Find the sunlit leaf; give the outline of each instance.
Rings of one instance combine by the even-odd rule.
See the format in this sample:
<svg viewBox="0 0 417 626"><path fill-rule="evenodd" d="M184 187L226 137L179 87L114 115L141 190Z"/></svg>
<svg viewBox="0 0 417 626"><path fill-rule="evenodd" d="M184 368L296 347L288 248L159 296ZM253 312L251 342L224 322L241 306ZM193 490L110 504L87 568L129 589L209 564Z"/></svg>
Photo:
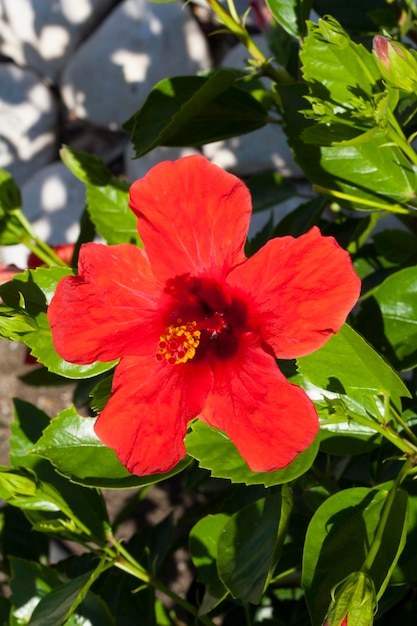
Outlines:
<svg viewBox="0 0 417 626"><path fill-rule="evenodd" d="M42 436L33 448L33 452L50 460L59 473L76 483L86 486L114 489L123 489L139 487L155 483L174 475L181 471L190 463L190 459L184 459L171 472L141 477L131 475L117 458L113 450L103 445L94 432L94 426L95 418L80 417L72 406L60 413L45 430Z"/></svg>
<svg viewBox="0 0 417 626"><path fill-rule="evenodd" d="M171 146L195 146L247 133L262 127L267 123L267 114L262 105L246 91L234 85L236 76L235 71L220 69L207 76L181 76L164 79L153 88L141 109L124 125L130 133L137 157L144 155L158 145Z"/></svg>
<svg viewBox="0 0 417 626"><path fill-rule="evenodd" d="M255 472L251 471L231 441L224 433L205 424L198 420L192 424L191 429L186 438L187 453L198 460L200 467L210 470L212 477L226 478L234 482L240 482L249 485L261 484L268 486L283 484L296 479L310 468L317 454L319 442L317 438L307 450L298 455L290 465L283 469L270 472Z"/></svg>
<svg viewBox="0 0 417 626"><path fill-rule="evenodd" d="M60 279L73 273L72 269L53 267L51 268L39 268L35 270L27 270L23 273L16 275L13 280L0 287L0 296L9 307L7 316L15 321L15 325L19 325L18 332L14 331L13 339L24 342L31 350L31 354L51 371L64 377L78 379L91 377L111 369L115 363L96 363L89 365L76 365L63 360L56 352L53 346L52 335L49 323L47 319L47 307L55 292L56 286Z"/></svg>
<svg viewBox="0 0 417 626"><path fill-rule="evenodd" d="M298 38L304 34L305 26L305 20L308 16L311 5L311 0L267 0L267 4L277 21L285 30L288 33L294 37Z"/></svg>
<svg viewBox="0 0 417 626"><path fill-rule="evenodd" d="M68 146L64 146L60 153L63 161L75 176L86 185L86 194L87 210L97 232L108 244L131 243L137 245L142 245L136 226L136 218L128 206L129 192L129 183L115 177L103 162L96 156Z"/></svg>
<svg viewBox="0 0 417 626"><path fill-rule="evenodd" d="M363 395L385 395L390 397L395 404L400 406L400 397L409 397L409 391L399 376L383 358L354 330L345 324L339 332L335 335L321 348L308 356L297 359L297 365L301 373L311 382L318 387L338 393L350 395L354 398L359 398Z"/></svg>
<svg viewBox="0 0 417 626"><path fill-rule="evenodd" d="M388 359L399 369L409 369L417 365L417 267L413 266L396 272L387 278L382 284L372 291L372 295L364 301L359 319L359 327Z"/></svg>

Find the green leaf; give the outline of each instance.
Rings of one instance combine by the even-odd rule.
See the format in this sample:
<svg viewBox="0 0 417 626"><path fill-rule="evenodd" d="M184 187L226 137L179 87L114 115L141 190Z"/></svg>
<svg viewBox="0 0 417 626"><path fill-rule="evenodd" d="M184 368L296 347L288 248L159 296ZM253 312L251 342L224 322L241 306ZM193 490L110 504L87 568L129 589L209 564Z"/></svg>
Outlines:
<svg viewBox="0 0 417 626"><path fill-rule="evenodd" d="M364 301L358 321L359 327L379 350L399 369L406 370L416 366L417 360L417 267L413 266L396 272L387 278L382 284L372 291L372 295Z"/></svg>
<svg viewBox="0 0 417 626"><path fill-rule="evenodd" d="M11 556L38 561L47 562L50 551L50 544L49 539L45 534L34 531L24 512L16 507L7 505L2 508L3 518L3 526L1 530L2 543L3 547L3 556L9 560Z"/></svg>
<svg viewBox="0 0 417 626"><path fill-rule="evenodd" d="M113 376L108 376L98 382L91 391L90 396L92 399L91 403L91 407L95 413L99 414L103 410L107 403L110 398L113 378Z"/></svg>
<svg viewBox="0 0 417 626"><path fill-rule="evenodd" d="M218 569L220 577L233 596L256 604L260 601L276 563L276 555L277 545L280 541L279 533L282 504L281 493L270 493L266 498L259 500L235 513L226 523L219 536L217 549Z"/></svg>
<svg viewBox="0 0 417 626"><path fill-rule="evenodd" d="M96 626L114 626L115 622L103 603L95 602L95 612L94 621L91 621L91 614L89 619L85 621L82 619L83 615L83 608L80 606L91 586L105 568L104 568L101 562L93 572L89 572L63 583L53 588L49 593L42 597L33 612L30 621L30 626L56 626L65 622L76 612L75 616L74 625L82 624Z"/></svg>
<svg viewBox="0 0 417 626"><path fill-rule="evenodd" d="M367 120L369 115L373 116L372 105L372 97L376 91L382 92L383 87L378 87L381 76L372 54L361 45L353 42L337 21L327 15L326 19L320 19L318 24L308 23L308 35L305 39L300 57L302 64L302 73L309 86L310 94L319 98L338 108L338 116L344 116L339 109L344 109L354 117L360 120ZM370 110L366 107L370 103Z"/></svg>
<svg viewBox="0 0 417 626"><path fill-rule="evenodd" d="M87 210L98 234L109 244L131 243L142 247L142 243L137 231L137 219L128 206L129 194L129 183L114 177L105 164L97 157L77 149L65 145L61 150L61 158L74 175L86 185Z"/></svg>
<svg viewBox="0 0 417 626"><path fill-rule="evenodd" d="M283 217L283 218L277 225L274 230L274 236L285 236L289 235L297 237L305 233L313 226L318 224L324 210L327 205L327 201L324 197L320 196L308 201L302 204L289 214Z"/></svg>
<svg viewBox="0 0 417 626"><path fill-rule="evenodd" d="M244 483L248 485L262 484L268 487L289 482L304 474L311 466L316 456L319 444L317 438L309 448L297 456L291 464L283 469L270 472L254 472L250 470L232 442L222 431L212 428L201 421L197 420L191 424L191 432L188 433L185 441L188 454L199 461L200 467L210 470L212 476L218 478L226 478L233 482Z"/></svg>
<svg viewBox="0 0 417 626"><path fill-rule="evenodd" d="M141 477L131 475L117 458L115 452L110 448L103 445L94 432L95 419L82 417L72 407L61 412L50 424L32 450L36 454L48 459L52 463L59 473L76 483L86 486L113 489L125 489L139 487L152 484L161 481L182 471L189 463L190 459L184 459L174 469L167 473Z"/></svg>
<svg viewBox="0 0 417 626"><path fill-rule="evenodd" d="M278 87L284 109L283 115L290 144L295 153L297 161L313 184L333 194L340 203L351 208L397 210L415 201L415 190L417 186L417 173L403 151L405 142L394 128L392 121L396 103L384 89L379 71L371 54L361 45L354 43L334 19L329 18L310 25L301 56L306 84L283 85ZM311 101L311 108L306 111L305 100Z"/></svg>
<svg viewBox="0 0 417 626"><path fill-rule="evenodd" d="M416 263L417 259L417 238L415 234L404 230L389 228L385 228L384 230L374 233L372 237L377 255L380 255L388 261L397 264L412 265Z"/></svg>
<svg viewBox="0 0 417 626"><path fill-rule="evenodd" d="M29 454L33 445L41 435L44 428L48 426L50 422L49 417L42 411L33 405L15 397L14 402L14 419L10 427L12 433L9 441L10 447L10 463L15 468L24 467L35 470L39 462L39 457Z"/></svg>
<svg viewBox="0 0 417 626"><path fill-rule="evenodd" d="M10 626L21 626L29 623L30 618L35 606L39 603L40 599L61 582L58 572L50 567L22 559L11 557L10 562L12 575L10 584L11 594L12 610L10 620Z"/></svg>
<svg viewBox="0 0 417 626"><path fill-rule="evenodd" d="M131 134L131 139L138 158L159 145L170 146L195 146L247 133L262 127L267 123L267 115L262 105L246 91L234 86L236 73L230 70L218 69L209 76L182 76L164 79L154 87L141 109L124 125Z"/></svg>
<svg viewBox="0 0 417 626"><path fill-rule="evenodd" d="M383 508L389 494L389 489L374 490L360 487L347 489L334 494L321 505L314 515L309 525L305 541L303 564L302 584L304 588L313 626L321 626L331 599L331 589L353 572L360 570L368 553L376 534L381 518ZM382 536L381 548L371 566L369 573L374 582L376 591L381 593L386 585L394 567L404 546L407 508L407 492L399 490L395 495Z"/></svg>
<svg viewBox="0 0 417 626"><path fill-rule="evenodd" d="M0 169L0 245L13 245L21 243L22 239L26 233L25 230L14 213L21 210L21 203L20 192L11 175L8 171Z"/></svg>
<svg viewBox="0 0 417 626"><path fill-rule="evenodd" d="M407 519L407 530L406 549L402 552L391 577L390 584L397 585L403 585L412 584L417 581L417 486L414 480L408 482L402 485L407 488L409 508Z"/></svg>
<svg viewBox="0 0 417 626"><path fill-rule="evenodd" d="M252 197L252 202L253 212L261 211L274 206L292 197L296 194L296 188L292 181L283 177L277 172L266 172L250 177L246 182Z"/></svg>
<svg viewBox="0 0 417 626"><path fill-rule="evenodd" d="M267 0L267 4L279 24L284 28L286 32L296 38L299 38L303 36L305 29L305 19L307 19L311 6L311 0Z"/></svg>
<svg viewBox="0 0 417 626"><path fill-rule="evenodd" d="M52 335L46 313L47 307L55 292L57 284L60 279L73 273L71 269L65 268L52 267L29 270L15 276L12 281L0 286L0 296L9 308L7 316L15 319L15 328L21 329L12 336L13 340L23 341L31 350L31 354L51 371L64 377L77 379L88 378L109 370L114 367L115 362L105 363L96 363L89 365L76 365L63 360L56 352L53 346Z"/></svg>
<svg viewBox="0 0 417 626"><path fill-rule="evenodd" d="M12 594L11 598L12 602L11 626L21 626L28 623L32 626L56 626L65 622L66 626L114 626L114 621L104 603L90 592L89 588L103 569L100 564L94 572L89 572L73 579L69 580L50 567L21 559L11 558L12 576L11 586Z"/></svg>
<svg viewBox="0 0 417 626"><path fill-rule="evenodd" d="M323 347L308 356L297 359L297 366L300 372L312 383L318 387L338 393L346 394L361 401L362 394L376 396L380 395L389 396L396 406L401 406L400 397L409 397L409 391L398 375L382 357L357 333L351 328L345 324L338 333L330 338ZM348 362L349 367L345 367Z"/></svg>
<svg viewBox="0 0 417 626"><path fill-rule="evenodd" d="M88 541L93 537L95 542L99 545L106 543L109 523L107 517L107 511L101 493L87 489L71 483L66 479L57 474L50 463L33 452L34 447L41 436L43 431L50 423L48 416L31 404L19 399L15 399L14 421L11 425L12 436L10 440L10 459L14 468L28 468L36 474L37 480L45 495L55 506L55 511L60 511L64 515L58 514L52 521L50 516L38 514L31 514L30 518L34 526L43 532L49 532L77 540L86 530ZM24 501L20 506L28 512ZM15 500L10 503L17 504Z"/></svg>
<svg viewBox="0 0 417 626"><path fill-rule="evenodd" d="M417 175L402 152L383 131L376 128L362 134L357 143L353 140L329 146L325 145L321 146L309 144L304 139L304 131L314 125L298 111L306 107L302 97L308 93L304 84L278 86L284 108L283 116L285 124L284 128L297 162L314 185L338 192L337 201L344 206L354 209L378 210L385 209L390 212L396 210L395 202L405 205L414 199L417 182Z"/></svg>
<svg viewBox="0 0 417 626"><path fill-rule="evenodd" d="M0 497L10 504L23 510L31 522L34 529L52 534L57 534L77 541L81 537L88 541L93 541L99 545L105 544L107 539L108 523L106 519L106 512L99 494L90 493L87 499L85 491L73 485L66 486L64 481L58 476L55 482L40 480L31 470L0 467Z"/></svg>
<svg viewBox="0 0 417 626"><path fill-rule="evenodd" d="M113 177L107 186L96 186L89 184L87 186L87 209L98 234L109 244L130 243L142 247L142 242L137 230L137 219L128 206L130 184Z"/></svg>
<svg viewBox="0 0 417 626"><path fill-rule="evenodd" d="M110 170L98 156L90 154L81 150L67 145L63 145L60 151L60 156L63 162L78 179L85 183L89 183L95 186L104 186L108 184L112 178L112 174Z"/></svg>
<svg viewBox="0 0 417 626"><path fill-rule="evenodd" d="M39 480L33 471L22 468L17 469L0 466L0 497L8 503L21 509L27 511L57 512L61 511L70 519L73 517L71 509L64 498L57 485Z"/></svg>
<svg viewBox="0 0 417 626"><path fill-rule="evenodd" d="M222 513L214 514L210 514L200 520L192 529L189 536L189 544L190 552L193 563L197 570L199 581L205 585L205 592L198 612L203 615L209 612L216 606L227 596L228 592L218 575L217 566L218 541L224 528L230 517L229 515Z"/></svg>
<svg viewBox="0 0 417 626"><path fill-rule="evenodd" d="M372 429L357 423L353 421L355 415L349 414L350 419L326 423L321 423L320 432L320 451L330 454L341 456L346 456L366 453L380 446L382 437ZM315 404L321 418L323 414L319 407ZM334 405L335 401L330 404ZM325 418L329 416L325 414Z"/></svg>

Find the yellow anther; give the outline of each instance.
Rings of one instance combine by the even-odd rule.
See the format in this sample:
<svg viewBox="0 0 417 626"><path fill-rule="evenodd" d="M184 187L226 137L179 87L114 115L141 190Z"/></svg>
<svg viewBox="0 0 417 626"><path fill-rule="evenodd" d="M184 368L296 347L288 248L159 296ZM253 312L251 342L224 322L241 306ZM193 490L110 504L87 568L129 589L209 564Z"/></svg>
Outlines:
<svg viewBox="0 0 417 626"><path fill-rule="evenodd" d="M175 364L184 363L195 356L196 350L200 341L201 332L196 329L196 322L190 322L186 324L177 326L172 325L166 328L166 332L160 336L159 347L159 352L155 357L160 361L167 360L169 364ZM178 322L182 321L179 317Z"/></svg>

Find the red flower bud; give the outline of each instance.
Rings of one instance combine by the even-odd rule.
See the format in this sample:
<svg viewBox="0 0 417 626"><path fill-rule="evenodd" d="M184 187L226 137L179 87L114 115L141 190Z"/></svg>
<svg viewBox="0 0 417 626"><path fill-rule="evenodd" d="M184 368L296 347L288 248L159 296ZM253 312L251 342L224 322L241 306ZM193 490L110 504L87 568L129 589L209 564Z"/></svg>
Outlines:
<svg viewBox="0 0 417 626"><path fill-rule="evenodd" d="M381 35L376 35L373 40L373 51L380 71L387 84L408 92L415 92L417 85L417 56L415 51L401 44Z"/></svg>

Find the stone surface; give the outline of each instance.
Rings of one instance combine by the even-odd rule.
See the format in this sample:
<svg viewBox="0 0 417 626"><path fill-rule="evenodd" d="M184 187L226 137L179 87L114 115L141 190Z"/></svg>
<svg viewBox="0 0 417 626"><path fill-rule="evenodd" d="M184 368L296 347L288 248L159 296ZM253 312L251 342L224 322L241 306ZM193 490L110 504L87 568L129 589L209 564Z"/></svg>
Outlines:
<svg viewBox="0 0 417 626"><path fill-rule="evenodd" d="M86 42L78 50L69 63L62 77L61 92L64 101L70 112L97 125L116 129L132 115L143 103L152 87L162 79L171 76L195 73L210 66L210 59L206 41L189 10L178 3L166 4L156 4L143 0L124 0Z"/></svg>
<svg viewBox="0 0 417 626"><path fill-rule="evenodd" d="M50 91L31 70L21 69L10 63L0 64L0 167L6 169L14 176L17 183L22 183L56 156L56 137L57 111L55 103Z"/></svg>
<svg viewBox="0 0 417 626"><path fill-rule="evenodd" d="M182 157L201 153L197 150L193 148L159 147L158 147L138 159L134 159L134 150L132 145L128 144L125 151L125 170L127 180L131 182L144 176L152 167L160 162L167 160L173 161Z"/></svg>
<svg viewBox="0 0 417 626"><path fill-rule="evenodd" d="M21 189L23 211L39 237L50 244L74 243L77 239L79 232L79 219L85 207L85 187L82 182L75 178L62 162L54 162L37 172ZM2 247L2 259L6 264L13 263L22 268L26 267L28 252L27 248L22 245Z"/></svg>
<svg viewBox="0 0 417 626"><path fill-rule="evenodd" d="M216 142L204 146L203 152L210 160L223 168L242 176L258 173L264 171L277 171L285 176L296 178L303 178L303 172L294 160L293 154L288 146L286 136L279 124L270 124L249 134L223 141ZM224 58L221 65L226 68L244 69L248 64L249 55L243 44L236 44ZM259 35L252 38L266 56L271 56L264 37ZM263 79L265 86L269 88L270 80Z"/></svg>
<svg viewBox="0 0 417 626"><path fill-rule="evenodd" d="M203 149L204 155L217 165L240 176L245 176L266 171L277 171L286 177L299 178L303 177L302 171L294 160L292 152L288 146L286 138L280 126L270 124L260 129L245 135L205 145Z"/></svg>
<svg viewBox="0 0 417 626"><path fill-rule="evenodd" d="M27 66L37 71L41 75L55 82L69 58L80 43L118 0L0 0L0 52L14 60L18 65Z"/></svg>

